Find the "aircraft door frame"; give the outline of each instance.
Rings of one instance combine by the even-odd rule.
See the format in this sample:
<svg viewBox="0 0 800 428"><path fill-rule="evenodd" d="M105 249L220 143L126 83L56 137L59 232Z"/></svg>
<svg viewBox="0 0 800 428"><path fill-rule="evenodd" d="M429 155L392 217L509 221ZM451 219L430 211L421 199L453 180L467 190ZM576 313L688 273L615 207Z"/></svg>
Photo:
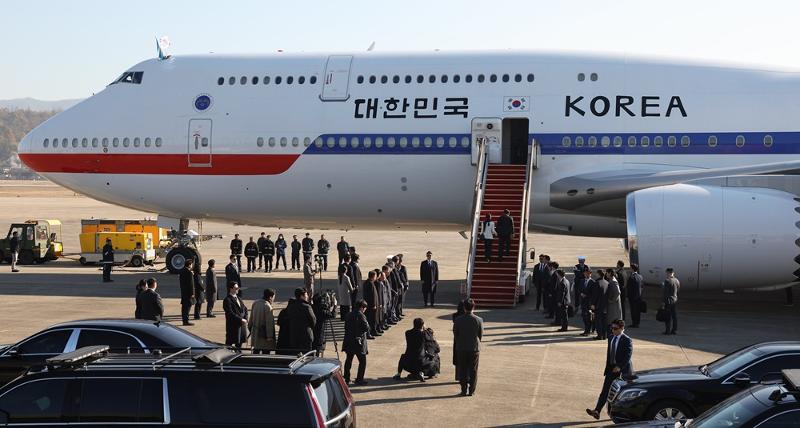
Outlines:
<svg viewBox="0 0 800 428"><path fill-rule="evenodd" d="M493 117L491 118L479 118L472 118L471 125L471 164L476 165L478 161L478 145L481 143L487 144L494 143L498 144L498 148L501 148L503 135L502 126L502 118ZM490 163L502 163L502 158L500 162L492 162L491 158ZM488 151L487 147L487 155L489 155Z"/></svg>
<svg viewBox="0 0 800 428"><path fill-rule="evenodd" d="M332 55L327 58L322 91L320 98L323 101L345 101L349 99L349 82L350 72L353 56L351 55Z"/></svg>
<svg viewBox="0 0 800 428"><path fill-rule="evenodd" d="M212 167L212 119L190 119L189 124L187 138L187 158L189 167Z"/></svg>

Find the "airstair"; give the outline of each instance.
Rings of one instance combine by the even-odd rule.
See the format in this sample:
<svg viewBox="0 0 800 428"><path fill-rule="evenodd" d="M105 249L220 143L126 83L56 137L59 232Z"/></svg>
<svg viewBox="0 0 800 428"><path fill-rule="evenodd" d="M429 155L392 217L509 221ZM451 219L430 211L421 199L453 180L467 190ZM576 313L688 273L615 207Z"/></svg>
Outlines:
<svg viewBox="0 0 800 428"><path fill-rule="evenodd" d="M473 218L470 241L470 249L467 268L467 293L480 307L514 307L518 301L523 288L517 286L525 268L527 247L526 232L528 228L532 171L535 167L537 149L534 145L529 146L527 164L499 164L489 163L485 144L479 144L478 152L477 173L473 206ZM488 212L496 223L505 209L509 209L514 222L514 233L511 240L509 255L504 256L502 263L499 259L499 239L493 241L491 262L486 261L483 241L479 239L483 221Z"/></svg>

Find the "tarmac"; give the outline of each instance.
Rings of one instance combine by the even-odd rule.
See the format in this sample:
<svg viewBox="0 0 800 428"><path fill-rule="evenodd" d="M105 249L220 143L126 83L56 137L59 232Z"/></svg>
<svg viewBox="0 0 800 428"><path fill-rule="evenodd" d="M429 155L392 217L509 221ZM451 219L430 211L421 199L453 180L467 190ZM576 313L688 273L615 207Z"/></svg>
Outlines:
<svg viewBox="0 0 800 428"><path fill-rule="evenodd" d="M367 386L352 387L359 426L414 426L595 427L610 423L608 419L595 422L583 410L594 405L601 385L606 343L580 337L579 319L573 318L568 332L557 332L535 308L535 297L513 309L477 309L485 324L477 391L474 397L460 397L451 362L452 354L451 314L461 294L469 243L456 233L377 231L309 231L316 240L322 232L333 245L343 234L362 256L362 269L378 267L389 254L404 253L411 279L404 320L369 345ZM113 283L104 284L97 266L81 266L73 259L66 258L42 265L22 266L20 274L12 274L7 263L0 266L0 343L14 343L54 323L84 318L133 317L135 284L141 278L156 277L170 322L179 323L178 277L149 268L116 270ZM641 328L626 331L634 339L634 368L641 369L681 365L701 365L743 346L762 341L800 339L800 306L784 307L784 292L723 292L687 290L680 295L678 336L663 336L652 310L643 316ZM30 218L57 218L63 222L65 253L77 253L80 218L147 218L155 215L101 203L47 183L0 182L0 227ZM404 351L404 332L418 316L434 331L441 347L442 370L439 377L425 382L392 380L400 354ZM582 254L593 267L611 266L619 259L627 261L619 240L532 234L528 238L533 247L569 267ZM294 233L301 239L306 230L271 230L206 221L203 233L225 235L224 239L205 242L201 249L204 259L215 258L221 275L227 260L229 241L237 231L245 241L250 235L257 239L262 230L274 236L281 232L289 240ZM243 293L248 305L265 287L275 288L280 309L295 287L302 285L302 272L243 273ZM436 308L424 308L416 271L428 248L440 265L441 277ZM224 340L224 317L200 320L188 330L217 342ZM335 258L324 275L321 289L335 288ZM658 304L659 289L650 286L644 291L651 309ZM329 342L325 357L336 358L334 347Z"/></svg>

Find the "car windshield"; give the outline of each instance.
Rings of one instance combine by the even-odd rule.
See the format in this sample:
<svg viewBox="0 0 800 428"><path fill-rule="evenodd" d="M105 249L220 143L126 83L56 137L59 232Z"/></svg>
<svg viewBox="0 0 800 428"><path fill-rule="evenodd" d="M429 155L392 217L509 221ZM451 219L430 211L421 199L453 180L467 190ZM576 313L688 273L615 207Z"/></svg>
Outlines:
<svg viewBox="0 0 800 428"><path fill-rule="evenodd" d="M744 390L713 407L704 413L698 418L691 421L687 426L691 428L717 428L721 427L734 428L742 426L752 419L755 416L761 413L766 407L757 400L752 397L751 390Z"/></svg>
<svg viewBox="0 0 800 428"><path fill-rule="evenodd" d="M160 323L159 327L160 331L158 336L171 347L194 347L198 348L209 347L215 347L219 345L209 341L187 331L166 323Z"/></svg>
<svg viewBox="0 0 800 428"><path fill-rule="evenodd" d="M716 377L725 376L751 362L764 353L756 348L745 348L725 356L707 365L707 372Z"/></svg>

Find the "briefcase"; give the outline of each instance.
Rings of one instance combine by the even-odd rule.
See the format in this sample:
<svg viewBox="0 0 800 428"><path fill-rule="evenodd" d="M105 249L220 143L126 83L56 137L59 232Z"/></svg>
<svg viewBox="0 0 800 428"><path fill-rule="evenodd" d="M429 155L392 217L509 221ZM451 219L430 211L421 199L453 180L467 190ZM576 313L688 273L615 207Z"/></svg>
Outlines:
<svg viewBox="0 0 800 428"><path fill-rule="evenodd" d="M641 313L647 313L647 302L642 300L639 304L639 308Z"/></svg>
<svg viewBox="0 0 800 428"><path fill-rule="evenodd" d="M662 307L657 310L656 316L656 320L659 322L666 322L668 318L668 315L665 309L665 308Z"/></svg>

